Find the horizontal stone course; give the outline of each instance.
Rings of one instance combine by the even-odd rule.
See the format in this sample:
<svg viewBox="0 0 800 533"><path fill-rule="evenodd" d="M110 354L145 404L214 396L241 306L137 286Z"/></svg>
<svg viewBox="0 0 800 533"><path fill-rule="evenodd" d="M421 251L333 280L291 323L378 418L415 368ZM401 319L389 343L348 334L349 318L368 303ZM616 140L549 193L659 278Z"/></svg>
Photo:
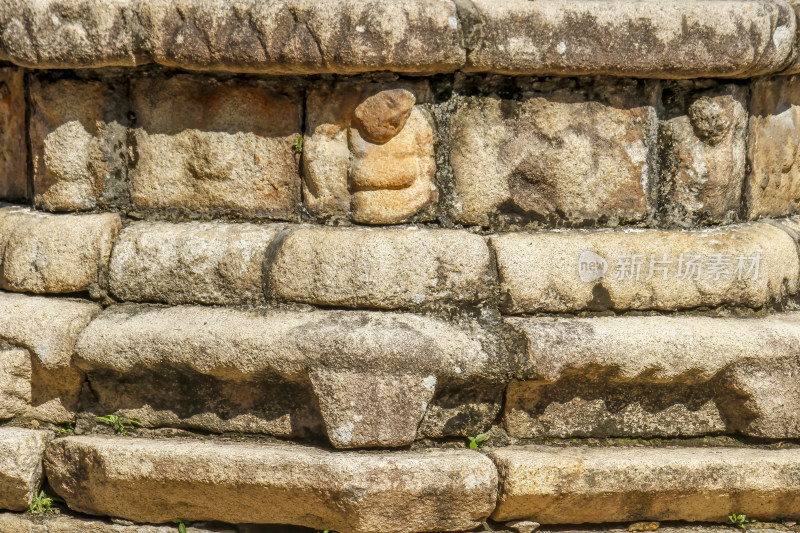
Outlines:
<svg viewBox="0 0 800 533"><path fill-rule="evenodd" d="M72 509L88 513L115 516L140 522L161 523L179 516L188 521L213 519L233 523L285 523L349 533L384 531L408 532L469 530L479 525L494 509L497 492L497 473L490 459L471 450L437 450L376 453L330 452L304 446L245 443L216 443L199 440L155 440L102 437L68 437L54 441L47 450L45 465L49 483Z"/></svg>
<svg viewBox="0 0 800 533"><path fill-rule="evenodd" d="M800 480L800 449L777 450L734 448L607 448L525 446L492 450L489 454L497 465L502 483L502 489L493 518L497 520L532 519L544 524L627 522L639 520L725 522L732 509L737 509L736 513L757 517L761 520L800 518L800 500L796 497Z"/></svg>
<svg viewBox="0 0 800 533"><path fill-rule="evenodd" d="M47 432L20 428L0 427L0 509L19 511L27 509L31 502L34 495L39 489L43 479L42 459L49 436Z"/></svg>

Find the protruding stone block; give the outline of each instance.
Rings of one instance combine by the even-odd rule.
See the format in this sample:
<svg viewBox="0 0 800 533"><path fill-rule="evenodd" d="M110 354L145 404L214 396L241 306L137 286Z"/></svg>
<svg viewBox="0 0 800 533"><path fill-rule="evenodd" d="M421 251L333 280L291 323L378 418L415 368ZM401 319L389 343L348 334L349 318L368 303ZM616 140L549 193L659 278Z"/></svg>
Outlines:
<svg viewBox="0 0 800 533"><path fill-rule="evenodd" d="M304 148L304 193L307 209L321 217L346 216L350 213L354 221L369 224L392 224L406 221L437 199L437 191L432 179L435 171L434 152L434 132L431 116L418 104L430 99L430 90L426 83L387 84L343 82L338 84L320 83L310 93L308 99L308 115Z"/></svg>
<svg viewBox="0 0 800 533"><path fill-rule="evenodd" d="M796 449L775 450L736 448L610 448L525 446L491 450L490 455L497 465L502 481L502 491L493 518L500 521L528 518L544 524L622 522L642 520L704 522L725 522L731 510L767 521L779 518L797 519L800 515L798 463L800 451Z"/></svg>
<svg viewBox="0 0 800 533"><path fill-rule="evenodd" d="M535 223L553 225L618 224L643 220L647 214L647 201L650 185L654 180L654 169L650 160L655 144L657 125L652 86L644 81L599 81L591 87L578 87L570 80L561 82L545 82L532 85L520 100L502 99L495 96L466 98L452 118L450 146L455 187L452 213L456 221L469 225L498 225Z"/></svg>
<svg viewBox="0 0 800 533"><path fill-rule="evenodd" d="M763 318L734 318L691 316L671 316L572 318L508 318L508 322L526 337L527 351L516 377L506 392L505 426L510 435L521 438L590 436L601 437L634 436L682 436L737 432L753 436L772 438L794 438L800 435L800 391L791 381L800 370L800 313L782 313Z"/></svg>
<svg viewBox="0 0 800 533"><path fill-rule="evenodd" d="M489 270L491 261L486 243L481 237L464 231L407 229L401 230L378 230L315 228L301 228L284 237L268 268L269 296L281 300L328 306L379 308L384 309L413 308L451 302L475 304L488 297L491 278Z"/></svg>
<svg viewBox="0 0 800 533"><path fill-rule="evenodd" d="M190 214L219 214L255 218L291 219L300 200L299 158L292 145L301 134L303 97L299 90L286 86L282 88L257 81L221 81L185 75L177 75L169 78L138 78L132 85L133 112L135 116L134 137L134 164L130 171L131 200L135 209Z"/></svg>
<svg viewBox="0 0 800 533"><path fill-rule="evenodd" d="M472 0L479 29L468 54L466 70L518 75L606 75L659 78L721 77L742 78L753 77L782 69L791 59L797 26L793 10L787 3L770 1L714 0L702 3L677 0L660 1L656 10L651 3L628 0L602 1L545 0L532 2L527 0Z"/></svg>
<svg viewBox="0 0 800 533"><path fill-rule="evenodd" d="M162 223L138 222L130 225L121 232L114 248L110 263L110 289L114 296L124 301L151 302L162 302L170 304L195 303L223 305L264 303L263 268L268 244L283 227L279 225L230 224L216 223Z"/></svg>
<svg viewBox="0 0 800 533"><path fill-rule="evenodd" d="M496 253L504 297L502 309L511 314L545 311L552 312L570 312L586 310L609 310L650 309L671 310L728 305L761 308L796 293L800 266L796 244L786 232L766 223L756 223L697 231L633 230L603 230L507 234L489 239Z"/></svg>
<svg viewBox="0 0 800 533"><path fill-rule="evenodd" d="M23 75L22 70L12 67L0 68L0 200L15 201L20 201L28 198L26 127L25 119L26 109Z"/></svg>
<svg viewBox="0 0 800 533"><path fill-rule="evenodd" d="M127 120L122 111L121 95L110 85L103 82L67 79L51 80L45 77L33 81L31 88L31 122L30 131L33 167L34 200L37 207L51 211L75 211L88 210L101 206L124 204L128 196L125 181L127 150L126 130Z"/></svg>
<svg viewBox="0 0 800 533"><path fill-rule="evenodd" d="M116 214L58 215L39 213L25 208L9 207L0 209L0 254L2 258L0 265L0 288L7 290L41 293L72 293L88 291L95 295L101 294L100 279L107 268L113 242L121 227L120 217Z"/></svg>
<svg viewBox="0 0 800 533"><path fill-rule="evenodd" d="M53 441L46 452L45 465L49 482L74 511L121 517L139 522L163 523L179 516L186 520L217 520L232 523L286 523L347 533L444 531L465 530L478 526L494 509L497 492L497 473L490 459L470 450L435 450L383 453L328 452L304 446L214 442L199 440L154 440L99 437L69 437Z"/></svg>
<svg viewBox="0 0 800 533"><path fill-rule="evenodd" d="M660 164L659 198L663 218L668 224L689 227L700 223L707 224L728 223L740 217L742 188L745 176L746 142L748 118L747 113L747 89L738 85L707 86L709 82L685 82L671 85L665 103L671 118L661 125L659 138Z"/></svg>
<svg viewBox="0 0 800 533"><path fill-rule="evenodd" d="M34 495L41 485L43 476L42 459L48 439L48 433L34 430L6 427L0 427L0 508L15 511L22 511L27 509L31 502Z"/></svg>

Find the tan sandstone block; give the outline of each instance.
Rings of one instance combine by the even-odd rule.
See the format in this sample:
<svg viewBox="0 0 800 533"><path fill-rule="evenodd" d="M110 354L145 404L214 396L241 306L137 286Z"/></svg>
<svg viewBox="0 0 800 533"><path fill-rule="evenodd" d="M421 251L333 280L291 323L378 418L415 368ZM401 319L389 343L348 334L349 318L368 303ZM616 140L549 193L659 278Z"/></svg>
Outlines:
<svg viewBox="0 0 800 533"><path fill-rule="evenodd" d="M264 302L263 268L268 244L284 226L278 225L233 224L189 222L183 223L136 222L124 229L117 240L110 260L109 287L114 296L122 301L161 302L170 304L193 303L228 305L248 303L255 304Z"/></svg>
<svg viewBox="0 0 800 533"><path fill-rule="evenodd" d="M430 99L430 90L426 82L384 84L343 82L335 84L323 83L314 86L308 97L308 114L303 156L304 172L304 194L306 207L317 216L326 217L351 215L354 221L367 224L393 224L406 221L437 199L437 190L433 182L435 169L434 154L434 131L431 116L420 104Z"/></svg>
<svg viewBox="0 0 800 533"><path fill-rule="evenodd" d="M133 109L136 119L133 134L135 138L135 163L129 173L132 203L137 210L174 211L185 214L219 214L236 216L281 219L293 219L295 206L300 202L299 160L292 146L301 133L303 99L300 91L293 88L280 89L263 82L221 81L186 75L176 75L169 78L141 78L134 81L132 89Z"/></svg>
<svg viewBox="0 0 800 533"><path fill-rule="evenodd" d="M738 219L741 208L741 193L745 176L747 123L747 89L737 85L727 85L704 87L704 82L685 82L671 85L672 97L665 104L675 116L661 124L659 142L661 174L659 196L662 215L667 223L687 227L700 223L727 223Z"/></svg>
<svg viewBox="0 0 800 533"><path fill-rule="evenodd" d="M49 436L46 432L26 429L6 427L0 427L0 509L22 511L28 508L34 495L41 485L43 477L42 459Z"/></svg>
<svg viewBox="0 0 800 533"><path fill-rule="evenodd" d="M761 308L796 293L800 265L796 243L787 233L769 224L757 223L694 231L638 230L574 230L559 232L515 233L492 237L489 242L496 252L504 297L503 310L512 314L541 311L568 312L587 310L604 310L653 309L668 310L734 305Z"/></svg>
<svg viewBox="0 0 800 533"><path fill-rule="evenodd" d="M490 278L490 258L488 248L482 237L464 231L411 229L395 230L338 229L332 228L302 228L285 235L268 266L269 296L280 300L332 306L379 308L383 309L412 308L439 303L455 302L474 304L488 297Z"/></svg>
<svg viewBox="0 0 800 533"><path fill-rule="evenodd" d="M800 453L797 449L776 450L735 448L606 448L525 446L491 450L490 455L497 465L502 481L502 491L493 518L502 521L521 518L532 519L544 524L619 522L642 520L705 522L725 522L732 511L765 520L800 517L798 461Z"/></svg>
<svg viewBox="0 0 800 533"><path fill-rule="evenodd" d="M31 122L30 131L33 167L34 200L37 207L51 211L79 211L124 201L127 194L124 178L127 146L125 120L121 117L115 117L112 108L119 107L119 98L110 86L98 81L62 79L54 81L45 78L34 80L31 86Z"/></svg>
<svg viewBox="0 0 800 533"><path fill-rule="evenodd" d="M23 74L19 68L0 68L0 200L15 201L25 200L28 196L27 171L27 157L25 111L26 106L24 89Z"/></svg>
<svg viewBox="0 0 800 533"><path fill-rule="evenodd" d="M797 153L800 142L800 76L788 76L755 80L751 86L750 118L749 122L748 155L750 170L745 183L746 216L750 219L791 215L800 212L800 158Z"/></svg>
<svg viewBox="0 0 800 533"><path fill-rule="evenodd" d="M505 427L511 435L520 438L590 436L678 436L736 432L767 438L791 438L800 435L800 392L794 383L800 367L800 313L780 313L761 318L740 318L692 316L632 316L584 318L516 317L505 320L524 336L528 345L515 381L508 386L505 405Z"/></svg>
<svg viewBox="0 0 800 533"><path fill-rule="evenodd" d="M606 74L620 76L663 78L720 77L746 78L780 70L791 60L797 24L791 7L786 2L727 0L689 2L678 0L639 1L625 0L603 1L548 0L532 2L525 0L472 0L481 30L469 53L466 70L511 74L548 75L575 75Z"/></svg>
<svg viewBox="0 0 800 533"><path fill-rule="evenodd" d="M177 526L172 524L158 526L128 523L106 519L81 517L55 513L20 514L16 513L0 513L0 532L7 533L175 533ZM212 526L204 523L199 525L186 525L186 533L246 533L247 530L240 530L234 526Z"/></svg>
<svg viewBox="0 0 800 533"><path fill-rule="evenodd" d="M0 209L0 249L3 255L0 289L39 293L69 293L89 291L93 294L101 294L100 276L107 268L113 242L121 227L120 216L115 214L61 215L44 214L23 208L9 207Z"/></svg>
<svg viewBox="0 0 800 533"><path fill-rule="evenodd" d="M575 86L574 82L567 80L562 82L539 83L529 87L520 100L501 99L496 96L468 97L459 107L452 120L450 161L453 168L455 188L452 212L456 221L470 225L543 223L551 225L617 224L644 220L647 213L648 194L655 177L651 154L655 145L657 122L651 85L642 82L599 80L590 88Z"/></svg>
<svg viewBox="0 0 800 533"><path fill-rule="evenodd" d="M330 452L303 446L244 443L215 443L199 440L155 440L96 437L68 437L54 441L47 450L45 465L49 482L73 510L115 516L142 522L167 522L179 516L187 520L217 520L233 523L286 523L350 533L382 531L406 532L467 530L477 526L494 508L497 491L497 474L491 461L481 454L467 450L435 450L382 453Z"/></svg>

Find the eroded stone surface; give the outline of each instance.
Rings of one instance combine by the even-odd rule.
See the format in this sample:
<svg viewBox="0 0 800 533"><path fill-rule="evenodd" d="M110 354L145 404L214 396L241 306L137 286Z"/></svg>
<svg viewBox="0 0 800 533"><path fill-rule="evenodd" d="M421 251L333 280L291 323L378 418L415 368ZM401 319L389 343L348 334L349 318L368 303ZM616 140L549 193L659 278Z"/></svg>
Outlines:
<svg viewBox="0 0 800 533"><path fill-rule="evenodd" d="M508 322L527 337L527 354L517 381L510 383L505 402L505 428L514 437L630 436L680 436L730 432L770 438L793 438L800 435L800 396L793 382L800 368L800 313L782 313L763 318L735 318L688 316L608 317L586 318L508 318Z"/></svg>
<svg viewBox="0 0 800 533"><path fill-rule="evenodd" d="M260 312L196 307L159 308L142 306L120 306L109 309L88 326L77 343L77 364L86 371L104 409L140 419L145 425L169 425L219 431L262 432L286 436L324 433L322 420L335 446L401 446L412 442L438 379L498 382L507 371L503 362L486 350L491 342L482 331L459 328L436 319L407 314L342 311L284 312Z"/></svg>
<svg viewBox="0 0 800 533"><path fill-rule="evenodd" d="M601 80L591 87L576 87L572 80L548 82L531 85L520 100L502 99L495 96L466 98L454 115L451 128L451 162L455 179L454 218L461 223L475 225L539 222L561 225L595 223L614 225L643 220L647 213L647 198L654 171L648 160L654 146L657 122L651 85L642 82Z"/></svg>
<svg viewBox="0 0 800 533"><path fill-rule="evenodd" d="M128 439L101 437L68 437L54 441L47 450L45 465L49 482L70 507L83 512L117 516L141 522L166 522L179 515L187 520L213 519L233 523L287 523L351 533L382 531L406 532L464 530L477 526L494 508L497 491L497 473L490 459L470 450L436 450L384 453L329 452L302 446L197 441Z"/></svg>
<svg viewBox="0 0 800 533"><path fill-rule="evenodd" d="M25 111L25 100L23 74L20 69L9 67L0 69L0 200L19 201L28 198L27 173L27 157Z"/></svg>
<svg viewBox="0 0 800 533"><path fill-rule="evenodd" d="M437 192L433 179L435 169L434 156L434 132L431 117L422 107L413 105L431 99L427 83L386 84L341 82L337 84L320 83L308 95L308 113L304 146L304 195L306 207L314 214L323 217L346 216L350 213L354 221L369 224L393 224L405 221L436 200Z"/></svg>
<svg viewBox="0 0 800 533"><path fill-rule="evenodd" d="M177 528L174 524L164 525L148 525L129 523L114 523L108 519L90 518L56 514L34 515L30 514L0 513L0 531L10 533L175 533ZM186 533L250 533L249 529L244 528L240 529L236 526L230 525L216 527L205 524L186 525ZM274 533L284 533L278 531Z"/></svg>
<svg viewBox="0 0 800 533"><path fill-rule="evenodd" d="M130 171L131 201L137 210L175 211L187 214L198 213L281 219L292 218L300 197L299 159L292 146L301 133L302 92L290 87L280 88L260 82L220 81L185 75L177 75L169 78L141 78L134 81L132 89L133 112L136 120L133 132L135 140L135 162Z"/></svg>
<svg viewBox="0 0 800 533"><path fill-rule="evenodd" d="M49 438L46 432L18 428L0 427L0 509L19 511L26 510L30 504L35 493L41 485L43 476L42 459L45 450L45 446Z"/></svg>
<svg viewBox="0 0 800 533"><path fill-rule="evenodd" d="M88 291L93 294L101 295L100 277L107 268L113 242L121 227L120 217L116 214L58 215L40 213L25 208L9 207L0 209L0 253L2 260L0 267L0 289L40 293L72 293Z"/></svg>
<svg viewBox="0 0 800 533"><path fill-rule="evenodd" d="M557 75L609 74L619 76L667 78L716 77L749 77L780 70L791 58L797 24L791 7L786 2L714 0L702 3L673 0L654 2L552 0L531 2L526 0L472 0L480 27L468 56L466 70L495 72L504 74Z"/></svg>
<svg viewBox="0 0 800 533"><path fill-rule="evenodd" d="M512 314L541 311L568 312L587 310L606 310L651 309L670 310L727 305L736 305L758 308L770 305L796 292L800 265L795 241L783 231L764 222L695 231L636 230L616 231L612 230L549 232L531 234L515 233L490 238L496 252L504 296L503 309Z"/></svg>
<svg viewBox="0 0 800 533"><path fill-rule="evenodd" d="M726 85L704 88L700 82L673 85L672 95L665 104L675 116L661 124L659 141L661 178L659 194L663 218L667 223L687 227L700 223L727 223L739 218L742 186L745 176L746 140L747 130L747 90L740 85Z"/></svg>
<svg viewBox="0 0 800 533"><path fill-rule="evenodd" d="M488 246L480 236L461 231L445 230L379 230L312 228L302 228L290 233L283 239L268 268L269 295L280 300L330 306L381 308L413 308L446 302L477 303L487 297L491 280Z"/></svg>
<svg viewBox="0 0 800 533"><path fill-rule="evenodd" d="M214 223L161 223L139 222L130 225L121 232L114 248L110 263L110 289L114 296L122 300L144 302L162 302L170 304L193 303L228 305L248 303L255 304L264 302L263 266L268 244L283 227L279 225L230 224Z"/></svg>
<svg viewBox="0 0 800 533"><path fill-rule="evenodd" d="M766 520L778 518L796 518L800 516L800 503L796 496L800 483L798 472L799 449L778 450L731 448L591 448L581 447L551 448L540 446L498 448L490 452L503 480L503 488L493 518L501 521L521 518L534 519L542 524L621 522L641 520L673 520L725 522L733 507L740 513Z"/></svg>

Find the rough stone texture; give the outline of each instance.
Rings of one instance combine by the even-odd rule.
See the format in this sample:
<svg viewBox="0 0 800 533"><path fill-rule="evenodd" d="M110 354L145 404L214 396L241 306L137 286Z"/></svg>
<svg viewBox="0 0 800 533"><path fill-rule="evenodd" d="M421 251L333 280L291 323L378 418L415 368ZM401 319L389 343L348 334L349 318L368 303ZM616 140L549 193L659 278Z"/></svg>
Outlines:
<svg viewBox="0 0 800 533"><path fill-rule="evenodd" d="M436 319L407 314L343 311L290 312L284 311L242 311L196 307L159 308L139 306L121 306L107 310L87 327L76 345L77 364L86 371L101 404L105 409L138 419L149 426L172 425L218 431L264 432L284 436L323 434L322 419L330 439L337 447L408 445L412 441L438 380L499 382L506 371L503 360L486 351L492 342L479 330L462 329Z"/></svg>
<svg viewBox="0 0 800 533"><path fill-rule="evenodd" d="M149 0L135 2L143 46L157 63L187 69L286 74L338 73L349 74L371 71L387 71L417 73L451 72L463 65L465 53L461 46L461 34L455 4L446 0L359 0L329 1L307 0L279 0L267 2L244 0L233 4L217 0L210 2L194 0Z"/></svg>
<svg viewBox="0 0 800 533"><path fill-rule="evenodd" d="M25 111L25 100L23 74L20 69L9 67L0 69L0 200L19 201L28 198L27 173L27 157Z"/></svg>
<svg viewBox="0 0 800 533"><path fill-rule="evenodd" d="M161 302L170 304L193 303L225 305L264 303L263 265L268 244L284 226L268 225L208 223L166 223L136 222L122 230L113 250L110 263L109 286L113 295L120 300L143 302Z"/></svg>
<svg viewBox="0 0 800 533"><path fill-rule="evenodd" d="M328 306L382 308L414 308L439 303L456 302L466 304L476 304L488 296L491 279L489 250L482 237L461 231L405 229L401 230L374 230L318 228L301 228L283 237L268 267L269 296L281 300Z"/></svg>
<svg viewBox="0 0 800 533"><path fill-rule="evenodd" d="M796 292L800 266L796 243L784 231L763 222L697 231L636 230L615 231L611 230L550 232L532 234L514 233L490 238L490 243L496 252L503 296L503 311L513 314L541 311L568 312L587 310L607 310L650 309L671 310L729 305L759 308L770 305Z"/></svg>
<svg viewBox="0 0 800 533"><path fill-rule="evenodd" d="M42 458L48 438L48 433L28 429L0 427L0 509L19 511L27 509L31 502L33 495L39 488L42 482L43 471L42 466Z"/></svg>
<svg viewBox="0 0 800 533"><path fill-rule="evenodd" d="M6 0L0 9L0 59L10 60L20 65L35 68L69 68L117 66L132 66L140 62L134 44L132 2L128 0Z"/></svg>
<svg viewBox="0 0 800 533"><path fill-rule="evenodd" d="M128 439L96 437L69 437L52 442L47 451L45 465L49 482L72 509L95 514L108 514L142 522L165 522L180 516L187 520L213 519L234 523L287 523L348 533L365 533L378 531L409 532L467 530L477 526L493 510L497 493L497 473L490 459L470 450L431 450L416 452L370 453L327 452L310 447L240 443L216 443L194 441Z"/></svg>
<svg viewBox="0 0 800 533"><path fill-rule="evenodd" d="M132 84L132 104L135 117L134 140L134 164L130 171L131 201L137 210L172 210L182 213L226 214L235 216L286 219L293 217L295 207L300 201L299 159L292 146L302 132L302 92L291 87L278 88L263 82L221 81L186 75L177 75L169 78L138 78Z"/></svg>
<svg viewBox="0 0 800 533"><path fill-rule="evenodd" d="M800 313L782 313L763 318L733 318L690 316L605 317L591 318L508 318L508 322L525 336L528 346L516 380L507 390L504 416L506 429L513 437L634 436L680 436L732 432L767 438L794 438L800 435L800 393L794 383L800 367Z"/></svg>
<svg viewBox="0 0 800 533"><path fill-rule="evenodd" d="M174 524L157 526L153 525L114 523L108 520L95 519L56 514L34 515L28 514L0 513L0 532L5 533L174 533L179 530ZM186 525L186 533L249 533L253 530L230 525L216 527L204 524ZM269 533L284 533L277 530Z"/></svg>
<svg viewBox="0 0 800 533"><path fill-rule="evenodd" d="M540 446L498 448L490 452L503 480L503 488L493 518L501 521L528 517L542 523L590 523L644 520L673 520L725 522L731 510L764 520L779 518L796 519L800 516L800 500L796 497L800 484L800 449L777 450L734 448L587 448L583 447L551 448Z"/></svg>
<svg viewBox="0 0 800 533"><path fill-rule="evenodd" d="M118 92L112 85L96 81L65 79L54 80L35 78L31 85L31 122L30 126L35 204L39 208L51 211L73 211L88 210L101 206L124 203L127 195L125 180L126 136L126 119L120 116L122 106Z"/></svg>
<svg viewBox="0 0 800 533"><path fill-rule="evenodd" d="M748 161L750 170L745 183L746 216L750 219L761 217L785 216L800 212L800 158L797 153L800 142L800 76L758 79L752 83L751 90L748 148Z"/></svg>
<svg viewBox="0 0 800 533"><path fill-rule="evenodd" d="M601 80L589 87L577 86L574 80L533 83L520 99L502 99L496 96L466 98L452 118L450 162L453 168L455 187L453 215L457 221L469 225L538 222L560 225L594 223L614 225L644 220L647 212L647 195L654 178L654 170L648 162L655 140L657 121L651 84L629 80Z"/></svg>
<svg viewBox="0 0 800 533"><path fill-rule="evenodd" d="M64 215L43 214L25 208L7 207L0 209L0 289L40 293L72 293L88 291L93 294L101 294L100 277L107 267L113 242L122 224L118 214Z"/></svg>
<svg viewBox="0 0 800 533"><path fill-rule="evenodd" d="M81 373L71 364L74 345L79 333L100 310L100 305L72 300L55 299L0 292L0 380L0 419L21 416L39 419L55 423L63 423L73 420L83 379Z"/></svg>
<svg viewBox="0 0 800 533"><path fill-rule="evenodd" d="M678 0L640 2L627 0L601 1L550 0L531 2L527 0L473 0L477 27L465 70L495 72L504 74L557 75L607 74L621 76L665 78L720 77L747 78L782 69L791 58L797 24L792 8L786 2L723 0L689 2Z"/></svg>
<svg viewBox="0 0 800 533"><path fill-rule="evenodd" d="M314 214L321 217L344 216L351 212L353 221L369 224L393 224L405 221L436 200L437 191L432 179L435 171L434 154L434 131L431 117L422 107L413 105L430 99L430 90L426 82L384 84L343 82L317 84L308 95L306 134L304 141L304 195L306 207Z"/></svg>
<svg viewBox="0 0 800 533"><path fill-rule="evenodd" d="M698 224L728 223L739 218L741 193L745 176L746 142L748 120L747 107L747 88L736 85L728 85L704 87L704 82L678 83L669 88L674 92L665 104L675 116L661 124L659 140L660 160L660 206L664 220L669 224L687 227Z"/></svg>

